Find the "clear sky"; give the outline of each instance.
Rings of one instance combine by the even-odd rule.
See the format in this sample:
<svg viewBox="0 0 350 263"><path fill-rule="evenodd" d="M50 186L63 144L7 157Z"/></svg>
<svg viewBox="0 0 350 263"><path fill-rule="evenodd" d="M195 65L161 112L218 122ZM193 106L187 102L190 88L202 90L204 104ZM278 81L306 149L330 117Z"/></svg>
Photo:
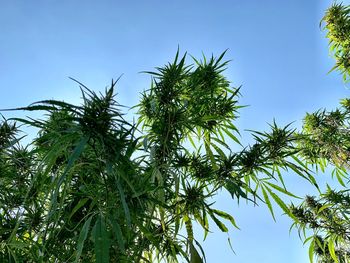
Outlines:
<svg viewBox="0 0 350 263"><path fill-rule="evenodd" d="M0 0L0 108L9 108L25 106L34 101L53 98L78 103L81 92L68 77L74 77L95 90L103 90L112 79L124 74L119 83L118 91L120 102L131 107L138 102L140 92L149 87L150 77L138 72L160 66L173 59L178 46L182 52L186 51L197 57L202 53L218 55L229 48L226 58L232 60L226 74L234 86L242 85L242 104L250 106L241 110L241 116L236 124L241 129L266 130L274 117L281 126L295 120L294 127L299 128L304 114L323 107L334 108L342 97L348 96L348 91L337 72L327 74L334 62L328 55L327 41L318 25L326 8L333 2L329 0L246 0L196 0L100 1L84 0L67 1L41 0L34 1ZM275 224L264 205L256 207L242 203L238 206L229 196L222 194L217 197L217 206L233 214L241 228L240 232L232 228L229 235L236 255L232 253L227 242L227 235L217 230L203 243L207 256L207 263L224 262L255 263L296 263L308 261L307 247L303 247L296 231L288 232L292 221L284 216L278 217ZM295 179L295 175L285 173L290 189L301 195L314 191L301 180ZM248 132L242 132L242 141L247 144L251 139ZM329 179L330 175L322 175L322 180ZM283 213L277 209L278 215Z"/></svg>

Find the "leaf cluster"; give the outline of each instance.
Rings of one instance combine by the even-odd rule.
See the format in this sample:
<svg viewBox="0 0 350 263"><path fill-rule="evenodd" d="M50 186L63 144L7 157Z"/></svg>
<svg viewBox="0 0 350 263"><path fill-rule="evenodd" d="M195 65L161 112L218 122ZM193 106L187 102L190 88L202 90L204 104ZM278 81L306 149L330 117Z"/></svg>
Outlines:
<svg viewBox="0 0 350 263"><path fill-rule="evenodd" d="M273 122L270 132L253 132L254 144L242 147L239 141L239 130L233 123L238 117L240 88L234 88L223 74L229 62L223 60L225 52L218 57L203 58L199 60L192 57L193 64L186 64L187 54L181 57L177 51L174 61L149 73L152 77L151 87L142 93L140 102L137 106L139 117L136 124L127 122L115 97L116 80L102 93L97 94L76 80L82 90L82 105L76 105L54 100L40 101L16 110L45 111L45 119L15 118L11 120L39 129L36 138L26 147L22 146L16 125L4 120L0 127L0 181L3 191L0 195L0 217L2 225L0 229L0 259L4 262L152 262L157 261L176 262L183 260L189 262L205 262L205 254L193 231L194 224L201 226L205 238L212 230L212 224L224 232L230 231L227 223L238 229L234 217L228 213L217 209L213 197L221 191L226 191L236 200L245 200L254 204L265 202L274 219L273 201L289 216L294 217L280 195L297 197L286 189L283 179L282 171L291 170L315 185L315 180L307 167L298 157L299 150L296 143L300 136L288 125L282 128ZM234 153L228 141L242 149Z"/></svg>
<svg viewBox="0 0 350 263"><path fill-rule="evenodd" d="M335 191L328 187L327 191L318 198L307 196L304 202L300 207L292 206L291 209L297 220L295 224L298 228L300 234L306 235L306 230L311 229L314 234L304 240L311 243L309 250L311 263L313 260L313 255L315 254L317 258L317 262L348 262L350 255L350 222L349 218L350 214L350 197L348 193L349 190Z"/></svg>
<svg viewBox="0 0 350 263"><path fill-rule="evenodd" d="M350 32L350 10L349 6L344 5L341 3L335 3L329 8L328 8L321 22L324 22L324 27L327 31L327 37L329 40L330 50L332 54L336 60L336 64L331 71L335 69L341 72L343 76L344 81L348 81L350 73L350 42L349 38Z"/></svg>

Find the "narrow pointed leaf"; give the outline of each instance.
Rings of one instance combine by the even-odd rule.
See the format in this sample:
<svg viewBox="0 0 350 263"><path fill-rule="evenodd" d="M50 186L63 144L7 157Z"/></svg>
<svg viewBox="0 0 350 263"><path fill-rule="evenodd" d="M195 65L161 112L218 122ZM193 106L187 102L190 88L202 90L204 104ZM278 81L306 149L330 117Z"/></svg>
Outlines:
<svg viewBox="0 0 350 263"><path fill-rule="evenodd" d="M77 248L77 252L75 260L76 263L78 263L80 256L81 256L84 245L84 243L87 237L90 227L91 221L93 217L91 215L85 222L82 228L78 239Z"/></svg>
<svg viewBox="0 0 350 263"><path fill-rule="evenodd" d="M97 219L93 229L94 249L95 251L96 263L109 263L109 254L110 242L107 231L104 219L100 214L98 218L99 219Z"/></svg>

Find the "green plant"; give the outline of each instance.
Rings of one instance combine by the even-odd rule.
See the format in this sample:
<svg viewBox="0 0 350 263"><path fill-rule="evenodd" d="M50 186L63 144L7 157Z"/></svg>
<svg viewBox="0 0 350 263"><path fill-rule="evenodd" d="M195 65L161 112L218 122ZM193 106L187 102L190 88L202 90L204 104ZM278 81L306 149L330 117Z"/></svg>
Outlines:
<svg viewBox="0 0 350 263"><path fill-rule="evenodd" d="M223 74L228 62L223 60L225 52L218 57L205 58L201 61L193 58L194 65L186 65L186 54L180 58L178 52L173 62L148 73L153 77L151 87L143 93L138 108L139 116L137 124L127 123L114 96L115 80L103 94L96 94L78 81L82 91L83 103L78 105L52 100L41 101L17 110L44 111L47 117L43 120L14 118L13 121L38 128L38 134L27 147L22 146L16 126L3 121L0 130L1 155L0 162L1 180L0 209L1 223L0 257L2 262L151 262L157 261L176 262L181 259L190 262L202 262L206 259L203 251L193 232L193 223L201 225L206 237L213 222L222 232L228 232L226 221L238 228L232 215L216 209L213 197L221 190L227 190L235 200L243 199L253 203L265 202L274 217L272 201L276 202L288 216L295 217L277 193L296 197L284 187L282 170L292 170L314 184L315 180L304 164L297 159L298 150L295 143L299 138L289 126L282 128L272 123L270 132L254 132L255 144L233 153L226 140L239 144L238 129L233 123L238 116L239 88L230 88L230 83Z"/></svg>
<svg viewBox="0 0 350 263"><path fill-rule="evenodd" d="M306 115L299 143L300 155L304 163L324 172L330 163L333 168L332 177L336 177L339 183L346 190L333 190L328 187L327 191L318 197L306 197L305 201L299 206L291 205L291 210L296 219L294 224L299 230L306 242L310 242L309 253L310 261L313 262L315 255L318 262L349 262L350 256L350 235L349 230L350 226L349 213L350 201L348 193L349 178L347 172L350 167L350 132L349 123L350 117L349 113L350 107L349 99L343 99L339 108L332 111L321 110ZM348 81L350 70L350 11L349 6L335 3L327 10L322 22L324 21L331 52L337 61L332 70L336 69L342 73L344 81ZM312 230L312 234L307 237L307 230Z"/></svg>

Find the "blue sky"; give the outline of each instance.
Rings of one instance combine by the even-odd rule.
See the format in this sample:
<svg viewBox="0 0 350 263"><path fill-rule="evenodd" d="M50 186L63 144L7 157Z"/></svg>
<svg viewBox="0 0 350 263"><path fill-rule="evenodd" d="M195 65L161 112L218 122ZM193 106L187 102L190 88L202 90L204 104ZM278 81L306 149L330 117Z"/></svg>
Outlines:
<svg viewBox="0 0 350 263"><path fill-rule="evenodd" d="M81 81L94 90L103 90L110 82L111 78L116 78L123 74L118 87L120 104L132 106L138 102L140 92L149 87L150 77L138 72L160 66L172 59L179 45L181 51L199 57L201 53L218 55L228 48L226 59L232 59L226 74L233 86L243 85L241 104L250 106L241 110L241 117L235 124L241 129L266 130L274 118L281 126L295 120L294 127L299 128L304 114L323 107L334 108L341 98L348 95L348 88L342 82L338 73L327 74L334 62L328 55L327 41L319 27L319 21L332 1L304 0L264 0L241 1L237 0L211 1L207 0L177 1L154 0L144 1L72 1L64 0L12 1L0 0L0 108L10 108L24 106L34 101L53 98L75 103L79 103L80 91L68 77L73 77ZM307 248L303 246L295 230L289 234L290 220L282 215L274 223L265 206L255 207L242 203L238 206L224 193L217 197L217 206L231 212L240 226L240 231L232 229L229 235L236 255L232 253L227 242L227 235L220 233L218 229L203 243L208 262L273 263L308 262ZM315 191L292 174L285 174L290 188L302 196ZM252 140L248 132L242 132L242 141L247 144ZM320 175L322 183L329 179L330 175ZM4 115L10 117L12 112Z"/></svg>

